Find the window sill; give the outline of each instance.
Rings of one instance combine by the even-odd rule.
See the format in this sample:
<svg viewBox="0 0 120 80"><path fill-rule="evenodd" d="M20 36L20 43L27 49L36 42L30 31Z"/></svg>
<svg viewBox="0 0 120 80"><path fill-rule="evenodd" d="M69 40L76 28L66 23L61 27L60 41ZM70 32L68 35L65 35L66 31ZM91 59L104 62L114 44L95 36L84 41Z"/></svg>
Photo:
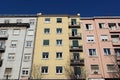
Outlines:
<svg viewBox="0 0 120 80"><path fill-rule="evenodd" d="M8 59L7 61L14 61L16 60L12 60Z"/></svg>
<svg viewBox="0 0 120 80"><path fill-rule="evenodd" d="M30 62L32 60L22 60L25 62Z"/></svg>
<svg viewBox="0 0 120 80"><path fill-rule="evenodd" d="M56 60L63 60L63 58L56 58Z"/></svg>
<svg viewBox="0 0 120 80"><path fill-rule="evenodd" d="M27 48L34 48L32 47L24 47Z"/></svg>
<svg viewBox="0 0 120 80"><path fill-rule="evenodd" d="M89 58L98 58L98 56L89 56Z"/></svg>
<svg viewBox="0 0 120 80"><path fill-rule="evenodd" d="M63 73L56 73L56 75L63 75Z"/></svg>
<svg viewBox="0 0 120 80"><path fill-rule="evenodd" d="M48 73L40 73L43 75L48 75Z"/></svg>
<svg viewBox="0 0 120 80"><path fill-rule="evenodd" d="M58 46L64 46L62 45L55 45Z"/></svg>
<svg viewBox="0 0 120 80"><path fill-rule="evenodd" d="M42 60L49 60L49 58L42 58Z"/></svg>
<svg viewBox="0 0 120 80"><path fill-rule="evenodd" d="M96 44L96 42L87 42L87 44Z"/></svg>

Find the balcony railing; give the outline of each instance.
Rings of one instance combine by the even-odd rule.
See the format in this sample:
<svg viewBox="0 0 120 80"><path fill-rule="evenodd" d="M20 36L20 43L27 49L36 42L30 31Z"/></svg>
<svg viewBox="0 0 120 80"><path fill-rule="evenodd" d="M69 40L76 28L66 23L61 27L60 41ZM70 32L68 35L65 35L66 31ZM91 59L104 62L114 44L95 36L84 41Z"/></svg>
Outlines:
<svg viewBox="0 0 120 80"><path fill-rule="evenodd" d="M76 22L76 23L69 22L69 28L80 28L80 22Z"/></svg>
<svg viewBox="0 0 120 80"><path fill-rule="evenodd" d="M112 41L113 46L120 46L120 41L119 40L117 41Z"/></svg>
<svg viewBox="0 0 120 80"><path fill-rule="evenodd" d="M69 39L82 39L82 37L81 33L74 34L70 33L69 35Z"/></svg>
<svg viewBox="0 0 120 80"><path fill-rule="evenodd" d="M70 46L70 52L83 52L83 47L81 46Z"/></svg>
<svg viewBox="0 0 120 80"><path fill-rule="evenodd" d="M120 28L109 28L109 30L111 33L115 33L120 32Z"/></svg>
<svg viewBox="0 0 120 80"><path fill-rule="evenodd" d="M71 66L84 66L84 59L76 60L72 59L70 63Z"/></svg>
<svg viewBox="0 0 120 80"><path fill-rule="evenodd" d="M25 27L29 28L30 26L30 24L28 23L0 23L0 27Z"/></svg>
<svg viewBox="0 0 120 80"><path fill-rule="evenodd" d="M4 60L0 59L0 67L2 67L3 61Z"/></svg>
<svg viewBox="0 0 120 80"><path fill-rule="evenodd" d="M8 34L6 33L1 33L0 31L0 40L4 40L3 39L7 40L8 38Z"/></svg>

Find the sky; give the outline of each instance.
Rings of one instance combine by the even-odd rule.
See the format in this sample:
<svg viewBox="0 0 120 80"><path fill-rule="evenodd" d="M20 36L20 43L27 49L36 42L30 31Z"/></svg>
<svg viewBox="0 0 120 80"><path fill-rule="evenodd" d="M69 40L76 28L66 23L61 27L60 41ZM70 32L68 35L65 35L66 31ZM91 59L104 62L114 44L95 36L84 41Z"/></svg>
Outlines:
<svg viewBox="0 0 120 80"><path fill-rule="evenodd" d="M120 0L1 0L0 3L0 14L35 14L39 13L46 14L64 14L75 15L79 12L82 17L101 16L120 16Z"/></svg>

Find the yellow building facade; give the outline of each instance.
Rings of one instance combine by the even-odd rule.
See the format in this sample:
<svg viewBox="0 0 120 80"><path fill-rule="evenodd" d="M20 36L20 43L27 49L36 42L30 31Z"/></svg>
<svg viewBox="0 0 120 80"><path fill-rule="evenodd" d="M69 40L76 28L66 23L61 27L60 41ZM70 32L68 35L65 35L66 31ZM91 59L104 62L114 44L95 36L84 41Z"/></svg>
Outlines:
<svg viewBox="0 0 120 80"><path fill-rule="evenodd" d="M80 15L71 15L73 16L67 15L46 15L38 14L38 17L36 35L35 42L34 53L31 78L32 77L34 79L62 79L79 78L83 78L85 73L84 72L84 56L83 49L82 32L82 28L80 25Z"/></svg>

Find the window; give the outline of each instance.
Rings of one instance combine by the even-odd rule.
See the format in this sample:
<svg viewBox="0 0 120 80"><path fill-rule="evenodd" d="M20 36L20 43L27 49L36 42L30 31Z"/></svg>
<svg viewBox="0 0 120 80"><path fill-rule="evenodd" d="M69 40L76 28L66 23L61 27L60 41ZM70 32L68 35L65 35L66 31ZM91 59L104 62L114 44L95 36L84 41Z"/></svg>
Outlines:
<svg viewBox="0 0 120 80"><path fill-rule="evenodd" d="M32 41L26 41L26 47L32 47Z"/></svg>
<svg viewBox="0 0 120 80"><path fill-rule="evenodd" d="M63 67L61 66L56 66L56 73L63 73Z"/></svg>
<svg viewBox="0 0 120 80"><path fill-rule="evenodd" d="M95 40L94 35L87 35L87 42L94 42Z"/></svg>
<svg viewBox="0 0 120 80"><path fill-rule="evenodd" d="M11 47L16 48L14 47L18 47L17 46L18 41L16 40L12 40L11 43Z"/></svg>
<svg viewBox="0 0 120 80"><path fill-rule="evenodd" d="M44 74L48 73L48 66L42 66L41 69L41 73Z"/></svg>
<svg viewBox="0 0 120 80"><path fill-rule="evenodd" d="M75 60L79 60L80 58L80 57L79 53L73 53L73 59Z"/></svg>
<svg viewBox="0 0 120 80"><path fill-rule="evenodd" d="M57 18L57 23L62 23L62 18Z"/></svg>
<svg viewBox="0 0 120 80"><path fill-rule="evenodd" d="M118 57L120 57L120 49L114 49L115 53L117 56Z"/></svg>
<svg viewBox="0 0 120 80"><path fill-rule="evenodd" d="M99 69L99 66L97 65L91 65L91 71L93 74L98 73Z"/></svg>
<svg viewBox="0 0 120 80"><path fill-rule="evenodd" d="M29 21L30 25L34 25L35 21L35 19L30 19Z"/></svg>
<svg viewBox="0 0 120 80"><path fill-rule="evenodd" d="M72 29L72 36L77 36L78 35L77 30L78 29Z"/></svg>
<svg viewBox="0 0 120 80"><path fill-rule="evenodd" d="M120 23L118 23L118 28L120 31Z"/></svg>
<svg viewBox="0 0 120 80"><path fill-rule="evenodd" d="M62 28L57 28L56 31L57 34L61 34L62 32Z"/></svg>
<svg viewBox="0 0 120 80"><path fill-rule="evenodd" d="M77 20L75 19L71 19L71 25L77 25Z"/></svg>
<svg viewBox="0 0 120 80"><path fill-rule="evenodd" d="M43 52L42 55L43 60L44 59L48 59L49 57L49 52Z"/></svg>
<svg viewBox="0 0 120 80"><path fill-rule="evenodd" d="M45 34L49 34L50 32L50 28L45 28L44 31Z"/></svg>
<svg viewBox="0 0 120 80"><path fill-rule="evenodd" d="M4 19L4 23L10 23L10 20L6 19L5 21Z"/></svg>
<svg viewBox="0 0 120 80"><path fill-rule="evenodd" d="M29 69L27 68L23 68L22 71L22 76L28 76L29 72Z"/></svg>
<svg viewBox="0 0 120 80"><path fill-rule="evenodd" d="M14 29L13 31L13 35L19 35L20 34L20 30L18 29Z"/></svg>
<svg viewBox="0 0 120 80"><path fill-rule="evenodd" d="M18 19L17 18L16 23L22 23L22 19Z"/></svg>
<svg viewBox="0 0 120 80"><path fill-rule="evenodd" d="M27 33L27 35L31 36L34 35L34 31L32 30L28 30Z"/></svg>
<svg viewBox="0 0 120 80"><path fill-rule="evenodd" d="M8 56L8 60L14 60L15 58L15 53L9 53Z"/></svg>
<svg viewBox="0 0 120 80"><path fill-rule="evenodd" d="M101 35L101 40L104 41L108 41L108 36L106 35Z"/></svg>
<svg viewBox="0 0 120 80"><path fill-rule="evenodd" d="M58 59L62 58L62 52L56 52L56 58L58 58Z"/></svg>
<svg viewBox="0 0 120 80"><path fill-rule="evenodd" d="M0 49L5 49L5 41L2 41L1 39L0 44Z"/></svg>
<svg viewBox="0 0 120 80"><path fill-rule="evenodd" d="M86 29L89 30L93 30L93 28L92 24L86 24Z"/></svg>
<svg viewBox="0 0 120 80"><path fill-rule="evenodd" d="M4 75L8 75L11 76L12 70L12 68L5 68L5 70Z"/></svg>
<svg viewBox="0 0 120 80"><path fill-rule="evenodd" d="M104 54L107 55L111 55L110 48L104 48L103 51L104 49Z"/></svg>
<svg viewBox="0 0 120 80"><path fill-rule="evenodd" d="M103 23L99 23L99 28L101 29L105 27L105 24Z"/></svg>
<svg viewBox="0 0 120 80"><path fill-rule="evenodd" d="M79 43L78 44L78 40L73 40L72 43L73 47L78 47Z"/></svg>
<svg viewBox="0 0 120 80"><path fill-rule="evenodd" d="M89 49L89 55L92 56L96 56L96 49Z"/></svg>
<svg viewBox="0 0 120 80"><path fill-rule="evenodd" d="M31 60L31 54L30 53L26 53L25 55L24 53L24 60L27 61Z"/></svg>
<svg viewBox="0 0 120 80"><path fill-rule="evenodd" d="M0 31L0 35L6 35L7 34L7 30L3 29L1 30Z"/></svg>
<svg viewBox="0 0 120 80"><path fill-rule="evenodd" d="M50 23L50 18L45 18L45 23Z"/></svg>
<svg viewBox="0 0 120 80"><path fill-rule="evenodd" d="M109 28L112 30L116 30L116 23L108 23Z"/></svg>
<svg viewBox="0 0 120 80"><path fill-rule="evenodd" d="M113 64L107 64L107 71L110 72L114 72L115 70L115 68Z"/></svg>
<svg viewBox="0 0 120 80"><path fill-rule="evenodd" d="M49 44L49 40L43 40L43 44L44 46L48 46Z"/></svg>
<svg viewBox="0 0 120 80"><path fill-rule="evenodd" d="M56 44L59 46L62 45L62 40L56 40Z"/></svg>

